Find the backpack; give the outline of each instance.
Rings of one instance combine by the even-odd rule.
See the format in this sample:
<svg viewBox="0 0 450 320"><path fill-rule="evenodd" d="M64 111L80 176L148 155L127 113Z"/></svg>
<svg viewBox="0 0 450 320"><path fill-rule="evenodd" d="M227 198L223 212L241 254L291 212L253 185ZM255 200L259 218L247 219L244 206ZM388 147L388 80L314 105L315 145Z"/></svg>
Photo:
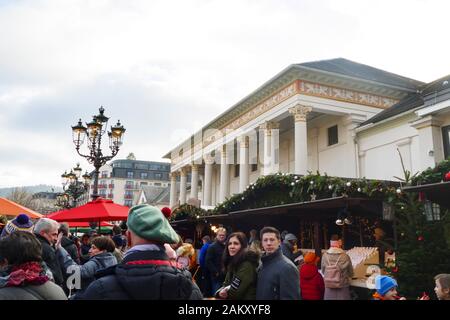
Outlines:
<svg viewBox="0 0 450 320"><path fill-rule="evenodd" d="M341 268L338 265L340 259L342 255L341 254L334 265L329 265L329 260L328 255L326 255L327 261L327 265L325 268L324 275L324 279L325 287L328 288L342 288L344 285L344 279Z"/></svg>

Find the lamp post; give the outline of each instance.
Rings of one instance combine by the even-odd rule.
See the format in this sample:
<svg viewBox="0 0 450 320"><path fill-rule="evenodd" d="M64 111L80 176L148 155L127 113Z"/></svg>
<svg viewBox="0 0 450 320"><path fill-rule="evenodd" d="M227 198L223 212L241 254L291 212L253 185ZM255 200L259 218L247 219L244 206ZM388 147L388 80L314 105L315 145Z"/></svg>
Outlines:
<svg viewBox="0 0 450 320"><path fill-rule="evenodd" d="M77 153L81 156L87 159L89 163L93 164L95 169L94 174L94 182L92 198L94 200L99 197L98 192L98 185L99 169L117 154L121 145L125 129L121 124L119 120L115 126L111 126L111 131L108 132L110 147L112 153L108 156L104 156L101 148L102 136L107 132L107 123L109 118L104 115L104 108L100 106L98 115L94 116L92 121L83 126L81 119L80 119L76 126L72 126L73 138ZM89 152L88 154L83 154L80 152L80 148L87 136L88 143L87 145Z"/></svg>
<svg viewBox="0 0 450 320"><path fill-rule="evenodd" d="M82 177L81 174L82 170L78 162L76 167L72 169L69 173L65 172L61 175L62 180L63 192L57 196L57 205L64 208L69 209L77 206L77 200L89 190L89 186L91 179L90 175L86 172ZM82 178L83 180L79 179Z"/></svg>

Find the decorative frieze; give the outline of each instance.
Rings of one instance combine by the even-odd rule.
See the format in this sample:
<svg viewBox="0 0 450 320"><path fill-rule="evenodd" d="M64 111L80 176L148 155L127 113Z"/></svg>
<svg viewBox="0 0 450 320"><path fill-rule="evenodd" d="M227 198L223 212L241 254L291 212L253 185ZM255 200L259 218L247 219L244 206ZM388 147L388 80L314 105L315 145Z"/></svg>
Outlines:
<svg viewBox="0 0 450 320"><path fill-rule="evenodd" d="M356 91L340 88L325 85L321 84L304 81L299 80L298 93L326 98L336 100L371 106L379 108L386 109L398 102L398 100L390 98Z"/></svg>

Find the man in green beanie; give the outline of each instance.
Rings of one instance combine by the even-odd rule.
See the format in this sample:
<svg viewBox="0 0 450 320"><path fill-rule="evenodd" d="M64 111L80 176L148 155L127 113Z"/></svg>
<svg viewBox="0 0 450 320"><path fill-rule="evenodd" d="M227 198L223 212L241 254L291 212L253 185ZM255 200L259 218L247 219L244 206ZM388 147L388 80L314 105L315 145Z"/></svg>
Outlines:
<svg viewBox="0 0 450 320"><path fill-rule="evenodd" d="M125 254L123 261L117 265L100 271L97 275L97 280L91 283L84 293L76 299L125 300L153 300L157 299L176 300L189 300L202 299L202 295L197 285L193 282L191 274L185 269L181 269L168 258L164 248L164 243L173 244L179 242L179 237L163 214L158 208L145 204L132 207L129 212L127 223L128 228L127 237L130 248Z"/></svg>

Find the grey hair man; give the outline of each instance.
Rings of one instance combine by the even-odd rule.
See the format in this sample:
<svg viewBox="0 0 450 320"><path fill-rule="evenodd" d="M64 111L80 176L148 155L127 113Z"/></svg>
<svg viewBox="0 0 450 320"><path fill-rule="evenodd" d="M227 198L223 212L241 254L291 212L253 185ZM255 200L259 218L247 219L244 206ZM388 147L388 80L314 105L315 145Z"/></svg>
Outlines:
<svg viewBox="0 0 450 320"><path fill-rule="evenodd" d="M47 218L42 218L37 221L34 228L34 232L37 238L41 242L42 248L42 258L52 272L55 283L61 286L63 285L63 276L62 272L61 267L56 256L56 252L54 246L57 241L58 237L58 230L60 225L57 221Z"/></svg>

